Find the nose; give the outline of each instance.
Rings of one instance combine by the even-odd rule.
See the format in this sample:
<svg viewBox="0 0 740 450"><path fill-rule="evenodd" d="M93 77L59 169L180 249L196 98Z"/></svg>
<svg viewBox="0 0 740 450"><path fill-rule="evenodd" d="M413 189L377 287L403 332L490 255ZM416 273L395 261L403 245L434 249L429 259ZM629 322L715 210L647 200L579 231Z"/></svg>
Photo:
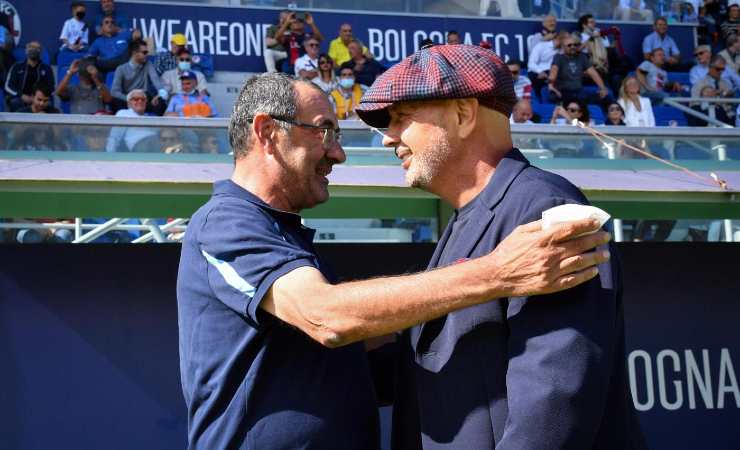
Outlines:
<svg viewBox="0 0 740 450"><path fill-rule="evenodd" d="M335 142L332 146L327 149L326 154L328 159L332 160L334 164L343 164L346 160L346 154L341 144Z"/></svg>

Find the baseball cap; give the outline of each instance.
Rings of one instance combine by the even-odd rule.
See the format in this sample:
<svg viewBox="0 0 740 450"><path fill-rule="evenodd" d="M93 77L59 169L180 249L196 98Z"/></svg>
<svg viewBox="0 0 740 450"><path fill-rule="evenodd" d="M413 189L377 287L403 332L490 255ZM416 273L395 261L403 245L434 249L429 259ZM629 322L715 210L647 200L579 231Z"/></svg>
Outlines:
<svg viewBox="0 0 740 450"><path fill-rule="evenodd" d="M192 71L183 71L180 76L180 80L188 79L193 80L197 80L197 78L196 74Z"/></svg>
<svg viewBox="0 0 740 450"><path fill-rule="evenodd" d="M179 33L172 35L171 42L179 46L184 46L187 44L187 40L184 34L180 33Z"/></svg>
<svg viewBox="0 0 740 450"><path fill-rule="evenodd" d="M391 120L387 109L394 103L405 101L476 98L481 105L497 111L509 117L516 101L511 73L501 58L490 50L477 46L460 44L462 45L439 45L419 50L379 76L362 97L355 111L360 119L376 128L386 128Z"/></svg>

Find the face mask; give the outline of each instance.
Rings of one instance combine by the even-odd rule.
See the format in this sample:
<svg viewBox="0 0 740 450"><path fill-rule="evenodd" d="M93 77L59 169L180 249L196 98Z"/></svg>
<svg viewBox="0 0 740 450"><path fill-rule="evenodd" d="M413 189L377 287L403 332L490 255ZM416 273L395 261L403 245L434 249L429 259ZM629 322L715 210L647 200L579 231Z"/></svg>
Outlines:
<svg viewBox="0 0 740 450"><path fill-rule="evenodd" d="M26 51L26 54L29 60L31 60L36 61L40 59L41 51L38 49L33 48Z"/></svg>
<svg viewBox="0 0 740 450"><path fill-rule="evenodd" d="M350 78L344 78L339 80L339 84L340 84L342 88L348 89L352 87L355 83L355 80Z"/></svg>
<svg viewBox="0 0 740 450"><path fill-rule="evenodd" d="M191 69L191 63L187 61L182 61L178 62L178 68L182 71L187 71Z"/></svg>
<svg viewBox="0 0 740 450"><path fill-rule="evenodd" d="M75 15L78 20L83 20L86 14L86 12L84 11L78 11Z"/></svg>

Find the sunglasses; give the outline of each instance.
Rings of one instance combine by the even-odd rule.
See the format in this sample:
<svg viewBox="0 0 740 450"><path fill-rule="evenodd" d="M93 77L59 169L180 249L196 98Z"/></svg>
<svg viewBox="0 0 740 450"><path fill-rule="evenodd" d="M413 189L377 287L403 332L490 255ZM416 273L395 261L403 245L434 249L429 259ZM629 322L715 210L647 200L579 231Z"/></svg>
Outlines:
<svg viewBox="0 0 740 450"><path fill-rule="evenodd" d="M103 21L102 24L104 25L108 24L112 24L115 22L111 21Z"/></svg>
<svg viewBox="0 0 740 450"><path fill-rule="evenodd" d="M191 58L180 58L179 61L184 62L190 62L191 60Z"/></svg>
<svg viewBox="0 0 740 450"><path fill-rule="evenodd" d="M519 75L520 71L518 70L514 71L511 71L512 75Z"/></svg>
<svg viewBox="0 0 740 450"><path fill-rule="evenodd" d="M577 113L581 112L580 108L574 108L571 107L567 108L567 111L573 113Z"/></svg>
<svg viewBox="0 0 740 450"><path fill-rule="evenodd" d="M319 47L319 44L317 43L310 43L306 45L309 47Z"/></svg>
<svg viewBox="0 0 740 450"><path fill-rule="evenodd" d="M330 61L322 60L324 61L319 61L320 66L321 65L326 64L331 64L331 62Z"/></svg>
<svg viewBox="0 0 740 450"><path fill-rule="evenodd" d="M621 112L621 109L618 107L609 107L608 110L610 112Z"/></svg>
<svg viewBox="0 0 740 450"><path fill-rule="evenodd" d="M571 47L576 47L579 45L577 44L566 44L566 47L570 48Z"/></svg>

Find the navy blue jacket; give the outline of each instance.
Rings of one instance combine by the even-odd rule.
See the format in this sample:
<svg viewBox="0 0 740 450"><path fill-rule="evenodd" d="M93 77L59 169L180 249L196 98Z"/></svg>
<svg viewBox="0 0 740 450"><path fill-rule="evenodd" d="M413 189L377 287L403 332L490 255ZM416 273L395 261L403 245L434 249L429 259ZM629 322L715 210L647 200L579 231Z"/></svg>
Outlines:
<svg viewBox="0 0 740 450"><path fill-rule="evenodd" d="M612 262L599 266L600 275L589 282L567 291L538 298L505 298L464 309L406 331L402 343L401 376L397 385L393 443L396 449L561 449L625 449L642 448L643 444L629 392L626 370L621 280L615 249L611 248ZM517 226L540 218L543 210L565 203L588 203L582 193L564 178L531 166L518 150L512 150L499 164L489 184L468 208L465 220L457 223L458 210L441 238L428 268L433 268L488 254Z"/></svg>

